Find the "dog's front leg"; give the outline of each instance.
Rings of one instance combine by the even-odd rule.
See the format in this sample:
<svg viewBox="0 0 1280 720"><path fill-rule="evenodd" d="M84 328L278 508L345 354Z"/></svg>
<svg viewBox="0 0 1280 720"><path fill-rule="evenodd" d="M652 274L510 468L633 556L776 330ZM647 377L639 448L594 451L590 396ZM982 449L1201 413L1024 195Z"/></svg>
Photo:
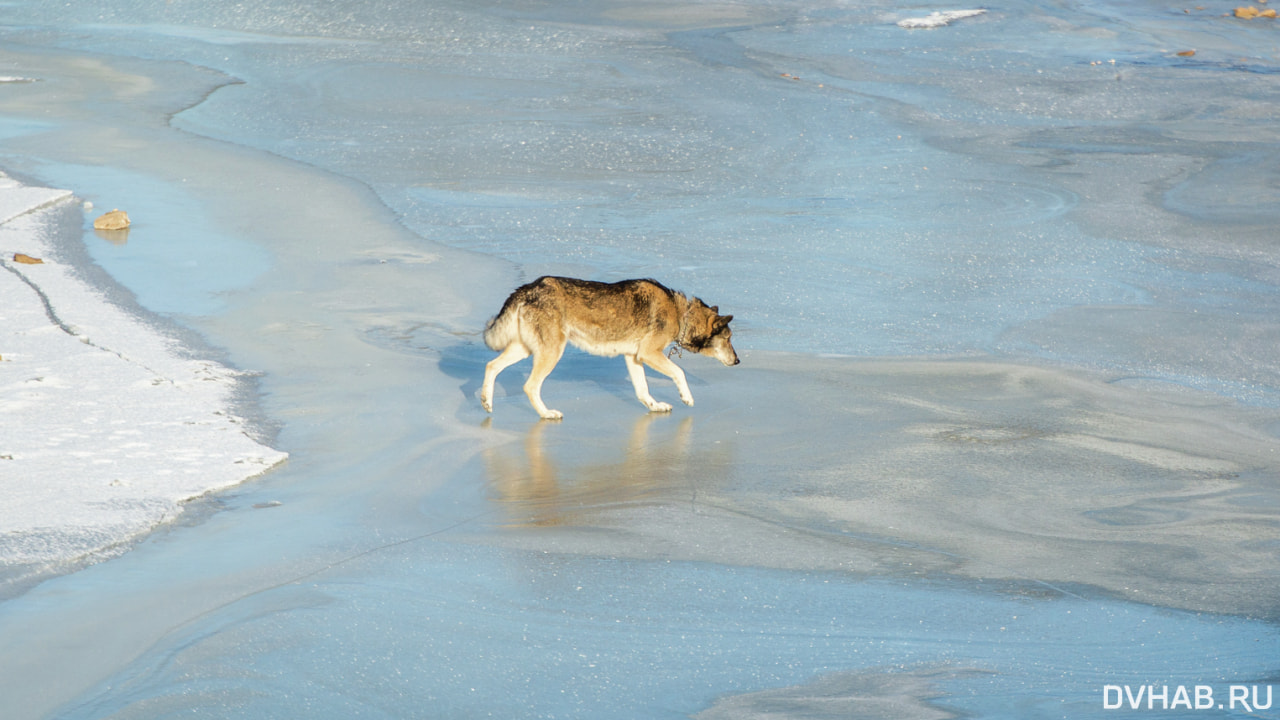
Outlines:
<svg viewBox="0 0 1280 720"><path fill-rule="evenodd" d="M652 397L648 389L643 366L635 356L629 355L624 355L627 369L638 399L652 412L669 412L673 409L670 404L657 401Z"/></svg>
<svg viewBox="0 0 1280 720"><path fill-rule="evenodd" d="M676 384L682 402L689 406L694 406L694 401L684 373L681 368L660 351L653 353L649 353L639 359L657 371L671 378Z"/></svg>

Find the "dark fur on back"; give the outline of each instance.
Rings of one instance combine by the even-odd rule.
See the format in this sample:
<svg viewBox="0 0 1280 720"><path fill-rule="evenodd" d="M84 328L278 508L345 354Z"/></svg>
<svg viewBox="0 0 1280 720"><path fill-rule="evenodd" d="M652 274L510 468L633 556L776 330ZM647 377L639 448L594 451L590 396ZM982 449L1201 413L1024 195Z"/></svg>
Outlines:
<svg viewBox="0 0 1280 720"><path fill-rule="evenodd" d="M544 290L549 284L554 283L571 295L589 299L597 303L603 300L636 300L641 288L645 286L655 287L662 292L670 299L675 299L676 292L653 279L631 279L610 283L555 276L541 276L535 280L519 287L510 294L499 313L499 317L520 304L535 303L544 294Z"/></svg>
<svg viewBox="0 0 1280 720"><path fill-rule="evenodd" d="M570 306L585 312L575 314L579 329L589 334L586 339L602 342L618 341L643 327L665 333L671 324L672 319L657 311L664 306L653 302L654 292L664 296L671 304L685 297L653 279L631 279L610 283L555 276L543 276L514 290L504 303L502 310L487 324L485 339L491 350L501 350L508 343L499 337L490 343L491 330L507 316L521 308L543 313L556 314L566 311ZM536 324L532 331L539 334L547 327ZM591 349L574 342L587 350Z"/></svg>

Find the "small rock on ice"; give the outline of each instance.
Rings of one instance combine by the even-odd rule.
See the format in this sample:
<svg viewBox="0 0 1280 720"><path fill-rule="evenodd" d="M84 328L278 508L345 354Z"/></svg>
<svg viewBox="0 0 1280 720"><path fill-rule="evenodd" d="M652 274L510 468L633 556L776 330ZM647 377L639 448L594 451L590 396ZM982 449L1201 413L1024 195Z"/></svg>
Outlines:
<svg viewBox="0 0 1280 720"><path fill-rule="evenodd" d="M94 228L101 230L121 230L129 227L130 221L127 213L117 209L104 214L94 221Z"/></svg>

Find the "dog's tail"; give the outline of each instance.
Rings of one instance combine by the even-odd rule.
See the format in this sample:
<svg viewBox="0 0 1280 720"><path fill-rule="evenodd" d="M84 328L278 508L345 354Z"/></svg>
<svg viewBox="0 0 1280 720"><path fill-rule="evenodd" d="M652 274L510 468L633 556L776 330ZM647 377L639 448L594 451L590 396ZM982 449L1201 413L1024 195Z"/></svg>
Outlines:
<svg viewBox="0 0 1280 720"><path fill-rule="evenodd" d="M518 313L519 305L515 303L508 303L503 308L501 312L487 322L484 332L484 341L489 348L494 351L502 351L518 338L519 331L518 322Z"/></svg>

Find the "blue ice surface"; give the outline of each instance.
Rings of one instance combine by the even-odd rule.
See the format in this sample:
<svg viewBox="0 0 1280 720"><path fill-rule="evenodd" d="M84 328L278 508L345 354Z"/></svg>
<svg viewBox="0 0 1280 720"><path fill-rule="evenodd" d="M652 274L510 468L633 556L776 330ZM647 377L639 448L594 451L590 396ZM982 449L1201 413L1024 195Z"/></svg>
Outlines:
<svg viewBox="0 0 1280 720"><path fill-rule="evenodd" d="M1242 201L1212 178L1266 167L1275 150L1208 142L1197 148L1160 129L1161 112L1178 120L1183 103L1167 101L1148 118L1121 78L1135 68L1220 72L1236 82L1269 62L1258 28L1226 26L1220 18L1175 14L1156 4L1093 4L1071 9L1024 1L993 8L987 16L936 31L904 31L883 18L889 7L814 6L785 22L651 34L631 44L602 41L588 30L499 13L441 20L432 10L397 7L422 21L396 29L405 36L355 43L387 29L368 18L323 41L227 43L216 39L181 52L248 79L174 118L177 127L279 153L368 183L413 231L433 241L508 258L535 275L545 271L587 274L606 280L649 275L733 309L745 338L757 348L870 356L1007 353L1078 364L1082 356L1007 338L1065 308L1121 306L1213 313L1224 318L1277 312L1275 292L1256 293L1245 266L1216 276L1214 292L1201 295L1201 266L1236 241L1223 228L1247 221L1254 236L1276 216L1265 189ZM1166 211L1217 224L1215 230L1172 248L1160 226L1111 233L1120 217L1081 218L1093 205L1062 180L1094 157L1142 162L1168 153L1217 161L1156 199ZM1086 352L1084 364L1204 388L1255 404L1276 405L1275 368L1248 357L1265 353L1264 344L1243 348L1232 378L1214 377L1201 368ZM1228 27L1265 54L1243 66L1215 47L1188 61L1173 54L1160 33L1224 33ZM1148 177L1133 191L1136 207L1111 211L1127 216L1151 201ZM431 33L441 23L469 41ZM144 41L153 47L175 41L161 33ZM1249 188L1268 187L1263 173L1245 181Z"/></svg>
<svg viewBox="0 0 1280 720"><path fill-rule="evenodd" d="M54 127L51 123L12 118L4 118L0 120L0 138L7 138L18 137L42 131Z"/></svg>
<svg viewBox="0 0 1280 720"><path fill-rule="evenodd" d="M1225 699L1228 685L1255 681L1273 670L1278 628L1266 623L1067 597L1034 599L922 582L684 562L586 558L426 541L402 544L353 559L338 570L289 582L224 608L168 641L169 651L147 657L59 713L63 719L99 718L160 708L226 717L523 718L684 717L726 695L805 683L825 673L859 667L873 673L940 671L941 705L966 716L995 718L1110 717L1101 699L1104 685L1211 686ZM1204 717L1240 717L1214 708Z"/></svg>
<svg viewBox="0 0 1280 720"><path fill-rule="evenodd" d="M1154 376L1273 406L1278 392L1268 361L1278 309L1272 245L1230 255L1232 237L1277 219L1264 165L1276 156L1274 140L1185 144L1159 123L1185 116L1186 98L1145 117L1111 76L1133 69L1213 73L1222 82L1275 76L1269 31L1145 2L1004 2L980 18L935 31L904 31L888 21L901 7L840 3L796 9L785 21L670 32L604 31L605 3L522 12L446 3L256 3L251 6L81 2L12 4L65 49L201 63L241 79L171 119L176 128L277 154L362 181L426 240L506 258L526 275L571 269L602 279L652 275L735 313L740 347L861 356L1001 354ZM200 709L226 717L524 717L687 716L722 696L798 684L835 670L955 668L939 703L979 717L1103 717L1102 685L1264 682L1276 676L1276 624L1167 610L1095 597L1005 595L968 584L548 553L426 539L358 557L238 600L192 623L63 709L60 718ZM87 166L46 165L49 179L89 197L123 192L139 222L122 248L88 237L95 258L153 311L183 315L217 314L221 292L249 287L269 250L204 228L198 200L155 180ZM1203 312L1221 323L1255 317L1265 331L1234 339L1233 364L1197 365L1193 358L1216 351L1220 338L1189 333L1186 347L1160 347L1173 362L1123 356L1129 332L1145 328L1141 312L1099 341L1058 348L1027 332L1064 309L1098 307ZM1160 231L1107 231L1123 217L1082 218L1098 202L1067 181L1089 162L1147 161L1213 152L1135 195L1133 213L1149 205L1212 224L1204 241L1171 245ZM1178 59L1188 28L1233 50ZM90 594L103 567L62 581L57 587ZM1046 100L1055 88L1101 99L1058 107ZM181 215L189 232L162 237L147 233L151 221L177 225ZM192 575L216 562L192 548ZM332 508L314 521L362 522ZM1025 108L990 88L1026 91ZM1267 83L1243 104L1274 97ZM1066 331L1091 331L1087 318Z"/></svg>
<svg viewBox="0 0 1280 720"><path fill-rule="evenodd" d="M1034 133L1087 126L1118 135L1094 148L1112 153L1153 154L1127 126L1028 98L1025 108L986 102L979 85L1087 84L1073 72L1100 61L1179 67L1189 63L1156 44L1174 22L1217 33L1203 13L1188 19L1154 3L1092 3L1068 10L1031 1L992 7L989 15L937 31L903 31L883 16L894 7L825 5L802 8L788 22L677 31L612 46L584 28L539 24L571 18L552 8L545 18L513 11L471 14L405 3L348 15L341 26L314 8L261 8L238 21L258 32L231 31L222 15L83 4L116 23L138 16L85 45L107 52L123 31L145 57L176 55L244 79L173 119L176 127L277 153L367 182L414 231L436 242L504 256L524 267L585 269L604 279L650 274L733 309L757 348L874 356L1014 352L1078 362L1041 348L1002 343L1002 335L1072 306L1155 305L1160 291L1194 285L1198 273L1168 268L1158 238L1102 236L1071 220L1081 200L1043 168L1070 157ZM1001 136L1027 154L1023 165L938 140L948 124L960 132ZM1228 316L1258 299L1226 285L1212 309ZM1212 385L1212 379L1174 368L1164 374L1187 384ZM573 19L597 23L605 8L583 7ZM1181 209L1194 193L1173 187L1169 203ZM1270 404L1274 396L1224 390L1243 399ZM1246 210L1260 220L1273 212L1261 201ZM213 20L217 28L182 26Z"/></svg>

